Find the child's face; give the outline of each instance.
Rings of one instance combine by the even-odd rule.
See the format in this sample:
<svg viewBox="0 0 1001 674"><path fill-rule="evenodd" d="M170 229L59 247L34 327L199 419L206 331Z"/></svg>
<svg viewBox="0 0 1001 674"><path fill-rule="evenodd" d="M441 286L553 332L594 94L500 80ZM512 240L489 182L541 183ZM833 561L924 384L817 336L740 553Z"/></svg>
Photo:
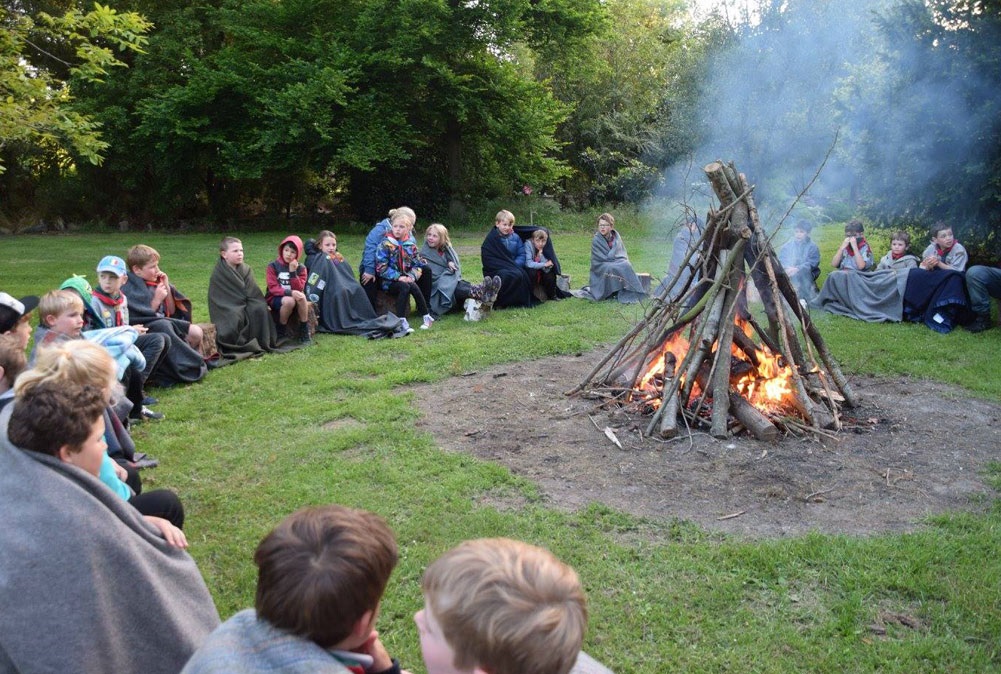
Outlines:
<svg viewBox="0 0 1001 674"><path fill-rule="evenodd" d="M150 283L158 283L160 279L161 273L158 263L159 259L154 259L141 266L133 266L132 271L143 280Z"/></svg>
<svg viewBox="0 0 1001 674"><path fill-rule="evenodd" d="M533 242L534 246L537 251L542 251L547 241L547 238L533 238Z"/></svg>
<svg viewBox="0 0 1001 674"><path fill-rule="evenodd" d="M242 242L237 241L229 244L226 250L221 253L221 257L225 260L227 264L235 268L244 262L244 252Z"/></svg>
<svg viewBox="0 0 1001 674"><path fill-rule="evenodd" d="M514 230L514 223L507 219L497 219L495 222L495 226L499 232L500 236L507 236L511 234Z"/></svg>
<svg viewBox="0 0 1001 674"><path fill-rule="evenodd" d="M73 308L57 316L47 316L46 319L50 329L58 334L64 335L75 338L79 337L84 323L81 310Z"/></svg>
<svg viewBox="0 0 1001 674"><path fill-rule="evenodd" d="M454 665L455 655L454 651L445 639L440 626L434 618L426 601L425 608L417 612L414 617L419 633L422 655L428 674L470 674L471 670L465 671L457 669Z"/></svg>
<svg viewBox="0 0 1001 674"><path fill-rule="evenodd" d="M298 257L298 252L296 247L293 243L289 243L282 247L282 259L287 265Z"/></svg>
<svg viewBox="0 0 1001 674"><path fill-rule="evenodd" d="M405 241L409 235L409 223L404 219L399 219L391 223L391 229L393 237L399 241Z"/></svg>
<svg viewBox="0 0 1001 674"><path fill-rule="evenodd" d="M320 244L320 248L322 252L329 256L333 255L337 250L337 243L336 238L332 237L327 237L322 240Z"/></svg>
<svg viewBox="0 0 1001 674"><path fill-rule="evenodd" d="M898 256L903 254L906 250L906 245L905 241L898 239L893 239L891 242L891 251L893 254Z"/></svg>
<svg viewBox="0 0 1001 674"><path fill-rule="evenodd" d="M96 420L92 426L90 434L77 452L72 453L68 452L63 455L63 460L67 463L74 465L92 475L98 477L104 455L107 450L107 445L104 439L105 425L102 414Z"/></svg>
<svg viewBox="0 0 1001 674"><path fill-rule="evenodd" d="M805 240L809 236L805 229L796 228L794 232L794 237L796 241L801 242Z"/></svg>
<svg viewBox="0 0 1001 674"><path fill-rule="evenodd" d="M846 238L857 239L861 237L862 233L851 229L845 228L845 234Z"/></svg>
<svg viewBox="0 0 1001 674"><path fill-rule="evenodd" d="M109 271L103 271L99 273L99 286L104 293L112 297L117 297L120 293L121 288L124 284L127 277L124 275L120 277L114 273Z"/></svg>
<svg viewBox="0 0 1001 674"><path fill-rule="evenodd" d="M603 236L607 236L612 229L612 225L605 220L598 221L598 230Z"/></svg>
<svg viewBox="0 0 1001 674"><path fill-rule="evenodd" d="M433 230L428 230L425 234L426 243L432 248L438 248L440 241L440 237L437 231Z"/></svg>
<svg viewBox="0 0 1001 674"><path fill-rule="evenodd" d="M932 240L938 247L944 250L949 248L954 244L955 240L952 229L950 228L940 230Z"/></svg>

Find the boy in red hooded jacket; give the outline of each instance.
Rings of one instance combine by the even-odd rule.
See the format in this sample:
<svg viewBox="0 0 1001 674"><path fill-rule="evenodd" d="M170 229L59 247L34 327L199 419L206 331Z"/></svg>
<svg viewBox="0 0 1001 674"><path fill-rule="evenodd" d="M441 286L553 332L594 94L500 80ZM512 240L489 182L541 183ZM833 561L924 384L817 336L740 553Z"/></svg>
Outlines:
<svg viewBox="0 0 1001 674"><path fill-rule="evenodd" d="M278 248L278 257L266 267L266 276L268 295L267 300L277 325L279 338L287 336L287 323L293 311L297 312L300 322L300 341L304 344L311 343L308 320L308 301L304 292L306 284L307 274L306 266L299 261L304 251L303 243L298 236L290 235L283 240Z"/></svg>

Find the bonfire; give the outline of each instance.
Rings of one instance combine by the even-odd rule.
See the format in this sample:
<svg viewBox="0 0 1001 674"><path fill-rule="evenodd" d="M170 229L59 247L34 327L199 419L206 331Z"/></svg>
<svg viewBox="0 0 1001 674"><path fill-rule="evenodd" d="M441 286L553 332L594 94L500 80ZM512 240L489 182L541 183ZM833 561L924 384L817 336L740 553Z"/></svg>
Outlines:
<svg viewBox="0 0 1001 674"><path fill-rule="evenodd" d="M761 226L749 183L732 165L716 161L703 168L721 204L707 215L705 228L697 244L691 248L686 264L693 273L680 275L658 293L644 317L570 394L583 394L651 416L645 434L671 438L679 433L679 424L708 428L713 436L720 438L746 430L759 439L776 439L781 432L811 432L820 434L841 428L840 407L858 405L857 398L798 297ZM765 322L764 326L748 309L745 286L750 278L761 296Z"/></svg>

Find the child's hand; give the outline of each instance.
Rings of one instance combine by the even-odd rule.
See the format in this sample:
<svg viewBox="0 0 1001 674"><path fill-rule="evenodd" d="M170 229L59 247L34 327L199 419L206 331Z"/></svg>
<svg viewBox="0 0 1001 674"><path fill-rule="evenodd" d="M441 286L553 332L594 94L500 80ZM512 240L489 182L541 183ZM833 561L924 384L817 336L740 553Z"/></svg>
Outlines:
<svg viewBox="0 0 1001 674"><path fill-rule="evenodd" d="M163 283L159 283L155 288L153 292L152 307L155 310L161 306L169 294L169 288Z"/></svg>
<svg viewBox="0 0 1001 674"><path fill-rule="evenodd" d="M406 283L413 283L413 279L410 275L406 275L399 277L399 281Z"/></svg>
<svg viewBox="0 0 1001 674"><path fill-rule="evenodd" d="M367 654L373 658L373 663L370 670L374 672L381 672L388 669L393 665L392 660L378 636L378 632L373 630L368 639L360 646L356 649L356 652Z"/></svg>
<svg viewBox="0 0 1001 674"><path fill-rule="evenodd" d="M121 465L114 461L114 470L116 475L122 482L126 481L128 477L128 473Z"/></svg>
<svg viewBox="0 0 1001 674"><path fill-rule="evenodd" d="M184 549L188 547L186 538L182 530L176 527L167 520L159 517L151 516L144 516L144 519L159 529L167 543L173 547Z"/></svg>
<svg viewBox="0 0 1001 674"><path fill-rule="evenodd" d="M935 255L926 257L922 260L921 267L926 270L932 270L938 267L939 262L939 258Z"/></svg>
<svg viewBox="0 0 1001 674"><path fill-rule="evenodd" d="M298 269L299 265L299 263L298 259L294 259L288 264L290 272L294 272Z"/></svg>
<svg viewBox="0 0 1001 674"><path fill-rule="evenodd" d="M305 300L305 294L301 291L295 290L291 290L291 297L296 300Z"/></svg>
<svg viewBox="0 0 1001 674"><path fill-rule="evenodd" d="M457 268L454 262L450 261L449 260L448 266L449 270L453 272L457 270Z"/></svg>
<svg viewBox="0 0 1001 674"><path fill-rule="evenodd" d="M137 324L132 326L138 334L143 335L148 333L148 329L145 325Z"/></svg>

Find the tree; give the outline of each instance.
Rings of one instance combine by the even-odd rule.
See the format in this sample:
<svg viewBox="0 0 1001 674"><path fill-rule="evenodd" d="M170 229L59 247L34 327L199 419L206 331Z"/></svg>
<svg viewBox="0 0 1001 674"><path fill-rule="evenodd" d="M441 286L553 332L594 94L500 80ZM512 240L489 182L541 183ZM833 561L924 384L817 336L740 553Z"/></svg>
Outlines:
<svg viewBox="0 0 1001 674"><path fill-rule="evenodd" d="M18 11L18 4L0 9L0 150L18 144L39 147L62 158L62 163L69 165L77 156L97 165L108 146L101 138L98 124L90 117L73 110L72 105L71 79L98 82L113 68L123 66L114 51L140 51L150 24L138 14L116 12L113 8L96 4L88 13L74 7L58 18L42 11L33 15ZM68 60L55 54L73 52ZM0 154L0 172L4 171L3 158Z"/></svg>

